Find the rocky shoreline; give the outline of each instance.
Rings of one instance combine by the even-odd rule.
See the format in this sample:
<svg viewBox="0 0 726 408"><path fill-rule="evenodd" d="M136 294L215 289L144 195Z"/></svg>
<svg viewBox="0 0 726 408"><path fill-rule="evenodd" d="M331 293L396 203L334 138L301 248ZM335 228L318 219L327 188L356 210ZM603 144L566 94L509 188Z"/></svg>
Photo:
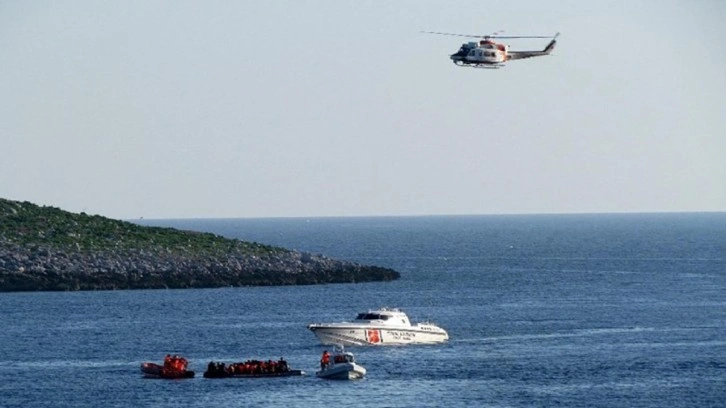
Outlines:
<svg viewBox="0 0 726 408"><path fill-rule="evenodd" d="M220 287L242 286L299 285L395 280L400 277L399 273L391 269L331 259L322 255L317 255L254 243L228 239L211 234L175 230L168 228L146 227L102 217L71 213L50 207L39 207L33 204L0 199L0 291L57 291Z"/></svg>

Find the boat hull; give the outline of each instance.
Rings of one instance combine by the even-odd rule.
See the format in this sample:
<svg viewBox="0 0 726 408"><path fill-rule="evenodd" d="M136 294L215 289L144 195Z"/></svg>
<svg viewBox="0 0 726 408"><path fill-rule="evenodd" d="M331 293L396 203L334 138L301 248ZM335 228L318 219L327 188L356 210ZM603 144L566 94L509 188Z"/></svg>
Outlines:
<svg viewBox="0 0 726 408"><path fill-rule="evenodd" d="M366 369L358 364L352 363L339 363L329 368L316 372L316 376L323 379L340 380L351 380L360 379L364 377L366 373Z"/></svg>
<svg viewBox="0 0 726 408"><path fill-rule="evenodd" d="M332 324L328 325L322 324L312 324L307 327L318 337L322 344L331 345L395 345L418 344L435 344L442 343L448 340L448 334L442 330L424 330L413 328L368 327L343 326Z"/></svg>

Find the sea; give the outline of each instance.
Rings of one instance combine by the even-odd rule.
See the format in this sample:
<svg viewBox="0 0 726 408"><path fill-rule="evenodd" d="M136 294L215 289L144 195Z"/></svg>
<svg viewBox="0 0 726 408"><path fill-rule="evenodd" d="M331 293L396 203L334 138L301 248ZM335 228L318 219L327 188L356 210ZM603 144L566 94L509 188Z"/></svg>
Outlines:
<svg viewBox="0 0 726 408"><path fill-rule="evenodd" d="M226 219L136 220L142 224L208 232L398 270L402 278L392 282L273 287L230 287L214 289L27 293L0 293L0 406L5 407L446 407L726 407L726 213L679 213L675 214L613 214ZM347 347L369 372L363 380L344 382L319 379L314 374L324 347L306 327L309 323L351 320L360 312L379 307L398 307L414 321L432 321L449 331L450 341L440 345ZM307 375L287 378L207 379L201 377L209 361L277 360L282 357ZM197 374L194 379L166 380L143 378L139 366L144 361L161 362L166 354L183 354Z"/></svg>

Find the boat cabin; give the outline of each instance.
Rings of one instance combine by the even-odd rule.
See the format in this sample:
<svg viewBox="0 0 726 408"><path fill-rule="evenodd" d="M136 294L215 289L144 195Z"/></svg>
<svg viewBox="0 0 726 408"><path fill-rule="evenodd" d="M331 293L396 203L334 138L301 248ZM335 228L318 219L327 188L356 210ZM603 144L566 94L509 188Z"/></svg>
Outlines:
<svg viewBox="0 0 726 408"><path fill-rule="evenodd" d="M410 326L410 323L406 314L396 309L380 309L382 310L369 311L366 313L361 313L357 315L356 320L359 321L383 321L389 324L394 324L398 325L401 324L406 326Z"/></svg>

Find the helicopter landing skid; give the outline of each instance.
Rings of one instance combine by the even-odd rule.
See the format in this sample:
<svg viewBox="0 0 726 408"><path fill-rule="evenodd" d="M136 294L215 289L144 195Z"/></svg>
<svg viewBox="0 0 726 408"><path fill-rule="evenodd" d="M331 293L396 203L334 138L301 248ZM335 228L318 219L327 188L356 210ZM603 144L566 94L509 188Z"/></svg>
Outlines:
<svg viewBox="0 0 726 408"><path fill-rule="evenodd" d="M457 66L462 67L474 68L483 69L498 69L504 67L504 65L494 64L457 64Z"/></svg>
<svg viewBox="0 0 726 408"><path fill-rule="evenodd" d="M458 61L454 61L455 66L464 67L484 69L498 69L505 66L504 64L494 63L465 63Z"/></svg>

